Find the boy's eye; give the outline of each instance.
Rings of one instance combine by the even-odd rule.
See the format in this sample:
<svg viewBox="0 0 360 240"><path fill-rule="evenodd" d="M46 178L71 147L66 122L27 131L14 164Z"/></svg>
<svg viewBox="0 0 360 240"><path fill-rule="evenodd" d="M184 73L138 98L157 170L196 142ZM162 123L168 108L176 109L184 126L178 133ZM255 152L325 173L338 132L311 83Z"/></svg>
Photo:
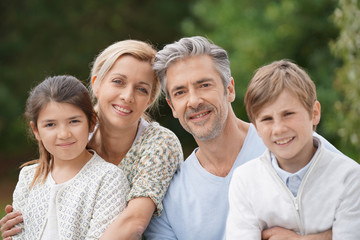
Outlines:
<svg viewBox="0 0 360 240"><path fill-rule="evenodd" d="M287 112L286 111L285 116L289 116L294 114L294 112Z"/></svg>
<svg viewBox="0 0 360 240"><path fill-rule="evenodd" d="M273 118L269 117L265 117L261 119L261 121L265 122L263 121L269 121Z"/></svg>

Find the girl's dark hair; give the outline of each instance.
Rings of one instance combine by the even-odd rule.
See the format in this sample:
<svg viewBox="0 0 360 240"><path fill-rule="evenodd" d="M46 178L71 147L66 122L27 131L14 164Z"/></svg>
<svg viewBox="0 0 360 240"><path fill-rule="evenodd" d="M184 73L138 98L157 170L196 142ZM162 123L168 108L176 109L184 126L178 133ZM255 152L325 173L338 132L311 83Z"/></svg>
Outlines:
<svg viewBox="0 0 360 240"><path fill-rule="evenodd" d="M77 78L67 75L61 75L46 78L45 80L32 89L26 102L25 116L29 123L32 122L34 127L38 129L37 121L41 110L50 102L67 103L74 105L83 111L87 118L89 126L89 131L96 122L96 115L93 109L91 98L87 89ZM41 141L38 141L39 153L39 159L24 163L21 167L32 164L38 163L37 169L31 187L38 182L44 183L47 176L51 169L53 157L46 149Z"/></svg>

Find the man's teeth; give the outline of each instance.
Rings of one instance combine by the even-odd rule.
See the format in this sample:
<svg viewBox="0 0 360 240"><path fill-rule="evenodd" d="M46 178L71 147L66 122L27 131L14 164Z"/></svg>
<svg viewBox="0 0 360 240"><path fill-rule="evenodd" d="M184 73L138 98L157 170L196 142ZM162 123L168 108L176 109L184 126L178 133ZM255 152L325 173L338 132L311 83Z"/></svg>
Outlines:
<svg viewBox="0 0 360 240"><path fill-rule="evenodd" d="M127 109L117 106L115 106L113 107L119 111L126 113L130 113L131 111Z"/></svg>
<svg viewBox="0 0 360 240"><path fill-rule="evenodd" d="M292 137L290 138L285 139L277 141L276 140L276 144L281 144L279 145L284 144L285 144L289 142L294 138Z"/></svg>
<svg viewBox="0 0 360 240"><path fill-rule="evenodd" d="M206 115L208 112L204 112L206 113L202 113L198 115L193 117L194 118L201 118L201 117Z"/></svg>

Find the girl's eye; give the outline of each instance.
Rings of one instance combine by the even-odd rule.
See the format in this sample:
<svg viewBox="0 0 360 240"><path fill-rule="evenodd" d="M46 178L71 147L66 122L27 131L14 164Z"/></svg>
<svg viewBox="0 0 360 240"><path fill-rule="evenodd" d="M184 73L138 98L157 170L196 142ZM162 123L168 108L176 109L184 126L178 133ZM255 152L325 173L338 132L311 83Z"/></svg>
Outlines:
<svg viewBox="0 0 360 240"><path fill-rule="evenodd" d="M52 127L56 125L53 123L48 123L44 125L46 126L44 127Z"/></svg>
<svg viewBox="0 0 360 240"><path fill-rule="evenodd" d="M75 124L80 122L80 120L75 119L70 121L71 124Z"/></svg>

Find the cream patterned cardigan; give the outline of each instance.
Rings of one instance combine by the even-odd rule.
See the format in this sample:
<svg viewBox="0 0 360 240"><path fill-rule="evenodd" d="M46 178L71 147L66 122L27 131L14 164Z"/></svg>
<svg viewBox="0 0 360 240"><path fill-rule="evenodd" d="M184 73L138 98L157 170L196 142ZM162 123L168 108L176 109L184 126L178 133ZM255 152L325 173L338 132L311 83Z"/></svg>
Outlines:
<svg viewBox="0 0 360 240"><path fill-rule="evenodd" d="M58 226L60 239L98 239L107 227L126 206L126 197L129 191L129 185L125 175L118 167L112 164L108 163L94 152L93 157L86 164L76 176L64 184L58 192L56 199L56 203L58 220ZM27 166L22 169L13 196L13 205L16 210L20 210L24 218L23 229L21 233L13 237L13 239L40 239L44 229L47 219L51 186L48 178L44 184L37 184L31 188L30 187L36 169L36 165Z"/></svg>

